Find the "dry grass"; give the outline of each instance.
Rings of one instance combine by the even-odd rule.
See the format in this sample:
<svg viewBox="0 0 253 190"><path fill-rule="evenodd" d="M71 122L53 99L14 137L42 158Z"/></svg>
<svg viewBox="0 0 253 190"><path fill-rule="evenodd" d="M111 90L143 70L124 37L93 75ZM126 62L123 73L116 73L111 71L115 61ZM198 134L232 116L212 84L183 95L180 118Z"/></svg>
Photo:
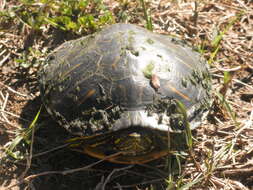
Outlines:
<svg viewBox="0 0 253 190"><path fill-rule="evenodd" d="M37 75L38 69L48 52L63 41L54 39L58 31L47 24L38 31L33 29L28 25L17 18L9 20L4 17L0 18L0 158L0 189L58 189L79 189L83 187L90 189L169 189L243 189L248 190L253 188L253 32L253 0L204 0L200 1L184 0L150 0L146 5L148 13L151 17L154 32L173 35L185 39L195 46L205 57L209 62L213 80L213 94L214 102L207 120L196 131L193 155L187 158L181 166L183 171L178 175L167 175L162 166L121 166L107 164L103 165L99 164L94 167L94 159L81 156L64 149L61 145L61 140L68 135L61 129L53 126L57 125L52 121L44 122L50 119L43 109L34 135L34 126L28 137L23 128L28 128L31 124L40 107L39 93L37 85ZM145 20L140 1L128 1L104 0L105 4L113 14L116 22L127 22L145 26ZM12 151L13 155L6 154L6 148L16 137L21 137L18 146L14 146ZM12 6L20 3L13 1L1 1L0 10L5 11ZM80 34L64 34L67 39L75 37ZM149 184L161 184L166 180L169 184L158 186ZM133 176L136 180L131 181L129 176Z"/></svg>

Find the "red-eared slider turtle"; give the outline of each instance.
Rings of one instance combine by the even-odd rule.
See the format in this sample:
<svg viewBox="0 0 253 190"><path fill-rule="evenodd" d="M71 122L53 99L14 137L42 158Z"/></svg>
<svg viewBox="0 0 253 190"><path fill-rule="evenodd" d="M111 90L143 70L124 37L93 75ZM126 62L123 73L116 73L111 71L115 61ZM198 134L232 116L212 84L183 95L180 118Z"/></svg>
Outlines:
<svg viewBox="0 0 253 190"><path fill-rule="evenodd" d="M42 99L49 113L63 126L71 133L80 137L73 140L73 147L80 151L101 159L106 159L112 162L123 163L142 163L150 161L165 155L169 152L168 143L172 147L180 146L180 140L175 136L168 141L168 134L175 133L182 133L186 126L185 113L192 129L198 126L209 101L210 80L206 62L182 41L168 36L153 33L143 28L130 24L114 24L94 34L83 37L79 39L66 42L58 48L48 57L41 75L41 93ZM184 107L184 111L178 108L178 102Z"/></svg>

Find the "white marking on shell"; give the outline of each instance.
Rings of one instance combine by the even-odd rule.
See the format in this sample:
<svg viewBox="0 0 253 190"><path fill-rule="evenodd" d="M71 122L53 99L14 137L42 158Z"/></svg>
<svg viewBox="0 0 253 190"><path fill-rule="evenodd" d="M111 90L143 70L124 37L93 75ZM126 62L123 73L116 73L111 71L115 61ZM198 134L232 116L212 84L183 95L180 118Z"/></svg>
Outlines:
<svg viewBox="0 0 253 190"><path fill-rule="evenodd" d="M138 110L140 111L127 111L122 114L120 119L115 122L112 128L112 130L116 131L122 129L127 128L133 126L137 126L151 128L163 131L171 131L172 133L172 130L169 125L169 117L165 115L164 115L162 120L161 123L158 123L159 118L158 114L154 114L151 116L149 116L147 111L143 110Z"/></svg>

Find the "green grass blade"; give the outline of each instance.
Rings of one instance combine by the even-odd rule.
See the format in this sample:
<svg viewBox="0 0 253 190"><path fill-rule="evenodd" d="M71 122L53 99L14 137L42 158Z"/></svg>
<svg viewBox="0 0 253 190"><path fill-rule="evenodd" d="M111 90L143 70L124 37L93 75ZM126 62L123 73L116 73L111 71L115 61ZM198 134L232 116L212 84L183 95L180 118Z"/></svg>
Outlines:
<svg viewBox="0 0 253 190"><path fill-rule="evenodd" d="M215 58L217 54L220 49L220 43L222 40L224 36L227 32L236 22L237 21L240 19L243 14L244 13L241 13L237 15L232 19L231 20L227 25L223 31L219 32L218 31L218 35L216 35L214 39L211 43L211 46L214 47L214 51L212 52L210 57L208 61L209 64L212 64L214 62L214 58Z"/></svg>
<svg viewBox="0 0 253 190"><path fill-rule="evenodd" d="M140 1L142 5L143 10L145 19L146 21L146 28L151 31L153 30L153 26L151 16L149 15L148 14L144 0L140 0Z"/></svg>
<svg viewBox="0 0 253 190"><path fill-rule="evenodd" d="M230 105L226 100L224 96L218 92L216 92L216 96L218 97L222 104L225 108L234 122L235 123L237 123L236 118L236 116L232 109Z"/></svg>
<svg viewBox="0 0 253 190"><path fill-rule="evenodd" d="M5 151L6 154L17 160L22 159L15 151L14 153L14 150L19 143L23 140L23 137L21 136L17 136L16 138L12 140L8 146Z"/></svg>
<svg viewBox="0 0 253 190"><path fill-rule="evenodd" d="M187 139L186 137L188 147L191 149L192 149L193 144L192 135L189 122L187 117L187 113L186 108L184 104L178 100L175 100L175 101L177 105L178 112L182 114L184 119L184 122L186 129L185 128L186 135Z"/></svg>
<svg viewBox="0 0 253 190"><path fill-rule="evenodd" d="M25 141L28 145L29 143L29 139L31 136L32 130L36 125L36 123L39 117L41 110L41 108L40 108L32 122L29 126L29 127L25 129L20 133L18 134L19 135L8 144L6 149L5 150L6 154L7 154L17 160L21 159L23 158L16 153L18 152L14 152L16 147L23 141Z"/></svg>
<svg viewBox="0 0 253 190"><path fill-rule="evenodd" d="M224 72L224 77L223 82L224 80L224 85L228 85L226 84L230 83L231 79L232 81L232 77L230 73L231 72L225 71Z"/></svg>
<svg viewBox="0 0 253 190"><path fill-rule="evenodd" d="M56 28L58 28L64 31L68 30L64 27L55 22L54 22L52 18L47 18L45 17L44 19L47 23Z"/></svg>
<svg viewBox="0 0 253 190"><path fill-rule="evenodd" d="M178 188L178 190L188 190L189 189L194 185L198 183L204 179L204 177L200 177L202 178L197 178L190 182L182 186L183 187Z"/></svg>

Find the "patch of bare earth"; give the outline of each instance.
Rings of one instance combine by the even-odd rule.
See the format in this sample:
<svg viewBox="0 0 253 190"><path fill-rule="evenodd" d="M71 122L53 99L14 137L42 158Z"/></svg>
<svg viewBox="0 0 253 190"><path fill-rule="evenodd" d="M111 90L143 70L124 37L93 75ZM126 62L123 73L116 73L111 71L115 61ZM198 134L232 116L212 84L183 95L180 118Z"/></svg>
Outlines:
<svg viewBox="0 0 253 190"><path fill-rule="evenodd" d="M193 155L188 157L182 165L182 171L179 175L182 184L191 184L190 189L241 189L246 190L253 189L253 2L249 0L206 0L202 1L184 0L173 1L165 0L151 0L146 4L153 20L154 32L173 35L182 38L202 50L205 57L209 62L213 80L213 97L214 101L207 120L196 131ZM72 152L61 147L61 143L69 135L52 120L43 109L35 133L29 146L25 144L19 148L25 155L24 159L18 160L8 158L5 147L15 138L20 130L29 126L41 106L37 81L38 68L36 64L28 66L22 64L17 60L23 59L32 62L34 57L42 63L44 59L43 54L49 51L53 46L48 42L53 35L49 35L49 27L37 33L25 25L21 31L15 23L1 20L0 41L0 178L0 189L79 189L83 188L90 189L150 189L150 184L160 184L157 189L166 189L168 185L163 184L166 175L162 169L154 174L156 170L162 168L159 161L149 166L120 166L107 163L94 164L98 160ZM141 25L145 25L141 4L136 1L127 1L105 0L106 4L115 16L117 22L127 22ZM39 56L27 56L30 47L43 53ZM14 3L2 1L0 5L1 10L5 10ZM228 83L224 83L224 73L228 73L231 78ZM179 183L177 177L173 177L174 189ZM225 103L218 97L217 92L225 97ZM220 34L222 38L218 44L214 44Z"/></svg>

